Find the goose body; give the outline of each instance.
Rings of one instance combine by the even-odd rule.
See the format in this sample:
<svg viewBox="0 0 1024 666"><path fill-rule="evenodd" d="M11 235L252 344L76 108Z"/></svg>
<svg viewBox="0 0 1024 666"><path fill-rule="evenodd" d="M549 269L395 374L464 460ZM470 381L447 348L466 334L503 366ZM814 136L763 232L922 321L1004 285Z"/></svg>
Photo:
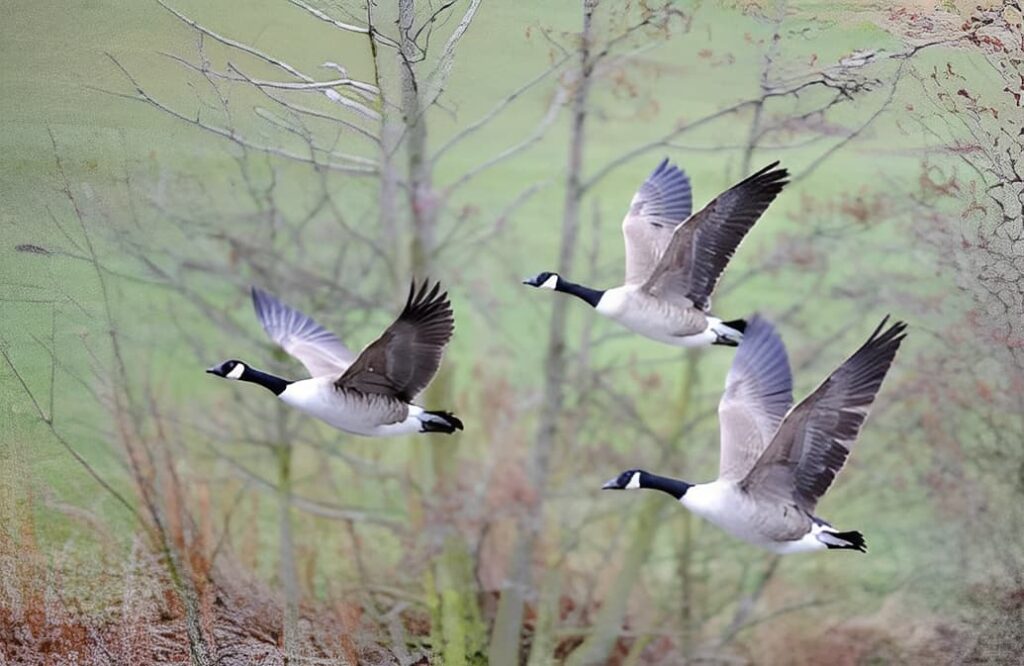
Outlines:
<svg viewBox="0 0 1024 666"><path fill-rule="evenodd" d="M340 430L361 436L384 437L427 432L451 433L463 427L462 422L448 411L428 411L413 403L414 397L427 386L439 367L443 351L454 329L454 319L445 293L439 293L438 283L429 292L426 282L418 291L413 284L404 310L381 336L356 356L338 338L301 312L279 301L267 292L253 288L252 295L257 316L270 338L307 367L312 377L292 382L252 368L239 360L230 360L209 369L210 373L229 379L257 383L272 391L283 402Z"/></svg>
<svg viewBox="0 0 1024 666"><path fill-rule="evenodd" d="M359 435L377 437L411 434L423 431L423 408L405 403L393 397L379 394L365 394L337 388L334 377L326 376L292 382L278 397L283 402L340 430Z"/></svg>
<svg viewBox="0 0 1024 666"><path fill-rule="evenodd" d="M595 307L598 313L619 323L629 329L651 339L670 345L682 347L696 347L729 343L742 338L742 322L725 323L721 320L688 306L680 307L672 302L654 297L637 285L627 285L606 290Z"/></svg>
<svg viewBox="0 0 1024 666"><path fill-rule="evenodd" d="M788 181L786 169L776 169L777 162L752 175L720 195L696 214L692 214L692 198L689 177L666 159L652 173L634 196L622 226L626 249L625 284L602 291L574 283L555 273L544 272L523 282L528 285L568 293L590 304L599 313L648 338L674 346L693 347L716 344L736 346L743 337L744 320L725 321L710 314L711 295L729 260L746 234Z"/></svg>
<svg viewBox="0 0 1024 666"><path fill-rule="evenodd" d="M650 488L668 493L689 510L737 538L779 554L828 549L853 549L867 552L862 534L855 531L838 531L814 513L816 505L844 465L905 334L905 324L898 322L883 332L884 320L869 339L802 402L792 407L792 379L785 349L771 324L757 316L750 323L726 380L726 389L719 406L721 436L719 477L710 483L693 484L635 469L626 471L602 486L613 490Z"/></svg>
<svg viewBox="0 0 1024 666"><path fill-rule="evenodd" d="M822 520L783 503L767 505L761 502L734 482L717 480L709 483L694 485L678 502L698 516L712 523L733 537L779 554L786 554L828 549L827 542L823 539L830 526ZM797 537L793 539L784 538L791 534Z"/></svg>

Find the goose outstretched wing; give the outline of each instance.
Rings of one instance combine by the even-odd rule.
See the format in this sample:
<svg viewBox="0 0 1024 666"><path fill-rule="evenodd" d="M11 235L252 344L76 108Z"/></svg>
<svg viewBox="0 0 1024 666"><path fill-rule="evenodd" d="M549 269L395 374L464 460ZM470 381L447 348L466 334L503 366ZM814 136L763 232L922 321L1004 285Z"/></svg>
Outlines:
<svg viewBox="0 0 1024 666"><path fill-rule="evenodd" d="M286 352L301 362L313 377L337 374L345 371L355 358L355 354L344 345L339 338L302 312L283 303L269 293L253 286L251 290L254 308L258 318L267 335Z"/></svg>
<svg viewBox="0 0 1024 666"><path fill-rule="evenodd" d="M622 228L625 244L625 285L642 284L651 274L668 245L677 226L689 217L692 211L692 195L690 181L687 175L666 158L661 162L640 187L631 201L629 210L622 223Z"/></svg>
<svg viewBox="0 0 1024 666"><path fill-rule="evenodd" d="M687 300L699 309L710 309L710 297L735 250L748 232L787 183L788 173L787 169L776 169L777 161L737 184L717 197L683 224L676 228L667 247L650 276L643 284L644 291L664 300Z"/></svg>
<svg viewBox="0 0 1024 666"><path fill-rule="evenodd" d="M792 403L792 377L785 347L771 323L759 316L754 316L749 321L726 379L726 387L718 408L721 434L719 480L741 481L745 477L769 444Z"/></svg>
<svg viewBox="0 0 1024 666"><path fill-rule="evenodd" d="M438 370L444 350L454 331L454 317L446 292L440 292L440 284L436 282L431 290L425 281L418 291L413 283L405 306L399 316L382 334L379 338L365 348L348 369L336 382L337 387L367 393L386 394L408 403L428 385Z"/></svg>
<svg viewBox="0 0 1024 666"><path fill-rule="evenodd" d="M864 344L838 368L812 393L786 415L773 439L740 485L748 492L797 505L810 515L821 496L826 492L844 465L905 334L906 323L897 322L884 331L887 317Z"/></svg>

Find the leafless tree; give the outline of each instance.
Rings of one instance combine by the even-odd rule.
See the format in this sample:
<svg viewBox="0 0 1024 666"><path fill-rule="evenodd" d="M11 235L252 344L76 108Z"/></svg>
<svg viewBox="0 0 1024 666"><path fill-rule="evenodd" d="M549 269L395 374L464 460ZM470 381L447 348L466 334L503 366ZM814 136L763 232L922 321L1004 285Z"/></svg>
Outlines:
<svg viewBox="0 0 1024 666"><path fill-rule="evenodd" d="M507 221L547 187L561 188L558 271L610 284L618 279L617 234L601 198L624 201L630 192L613 192L611 174L646 171L646 161L669 153L682 162L710 153L726 158L722 186L766 160L793 155L792 231L771 231L771 245L746 243L718 293L719 303L750 304L743 291L761 283L786 293L790 307L769 312L785 328L797 375L815 376L841 353L842 332L885 303L925 310L923 296L888 288L889 272L841 286L828 276L840 263L865 270L866 257L908 251L908 241L871 233L914 213L919 222L942 208L936 196L912 201L885 182L872 191L819 197L803 185L901 109L921 51L973 39L989 45L984 32L901 33L902 50L864 49L828 62L792 55L805 34L790 29L792 17L808 18L787 3L739 3L770 35L759 42L755 85L723 95L717 108L698 114L642 76L665 45L706 40L700 9L669 4L618 5L582 0L580 30L567 33L536 26L533 38L551 51L548 64L442 140L435 120L451 113L444 93L481 6L480 1L336 4L290 0L290 11L367 55L365 71L328 61L320 71L304 71L277 54L236 38L232 25L215 24L157 0L195 41L188 53L168 53L189 96L165 94L129 57L110 57L125 86L113 92L214 139L230 158L226 188L196 175L144 177L127 166L121 194L129 220L121 229L63 182L76 227L52 219L67 248L23 243L18 250L40 261L71 261L91 268L100 282L132 284L166 298L143 312L172 311L175 333L199 369L224 353L264 353L284 373L284 359L264 340L248 309L244 286L261 283L355 342L382 321L411 276L442 277L489 318L486 296L476 285L459 284L466 258L477 254L501 262ZM562 299L529 301L544 333L530 342L543 350L540 388L514 385L502 375L501 359L474 357L468 389L448 369L435 380L433 400L445 403L458 395L478 418L472 456L448 442L402 451L371 449L224 389L216 405L160 404L158 382L140 367L86 350L106 379L95 400L109 407L134 498L99 473L94 477L143 523L183 605L194 664L224 659L237 629L203 619L231 601L217 563L243 561L258 569L251 534L260 516L274 521L277 569L272 590L258 607L278 621L253 623L277 659L356 662L384 643L387 662L519 664L745 660L760 630L831 603L813 591L785 589L786 563L738 548L658 497L621 504L578 502L589 474L638 462L680 470L709 469L715 459L721 363L711 353L624 352L624 334ZM501 211L471 211L474 182L537 146L563 118L569 130L558 179L514 184ZM615 155L596 148L601 120L618 111L606 100L625 90L636 103L680 119ZM514 111L537 114L532 127L453 176L447 162L501 118ZM1009 378L988 412L991 450L1006 448L1012 428ZM1017 155L963 151L977 176L1014 176ZM101 322L115 351L130 326L113 293ZM966 123L986 124L989 104L970 94L950 96ZM985 269L985 291L1002 304L1012 277L999 262ZM370 483L402 498L385 508L357 502L354 489ZM877 411L872 420L910 430L893 406L919 408L910 396ZM22 381L41 421L52 424L53 402ZM335 623L322 624L313 589L328 586ZM816 321L813 302L841 300L831 321ZM957 245L945 221L939 233L921 233L940 249ZM90 462L58 427L53 434L89 470ZM988 214L995 210L986 198L995 178L971 190ZM700 62L729 72L731 54L714 53ZM944 166L927 174L934 190L950 183ZM379 540L402 555L394 562L371 545ZM711 182L695 182L698 200L716 190ZM935 95L957 84L937 73ZM966 284L974 258L955 263ZM340 576L328 559L343 560L351 575ZM213 487L212 512L196 503ZM249 510L269 494L273 508ZM48 341L56 370L62 357ZM65 293L60 307L78 307Z"/></svg>
<svg viewBox="0 0 1024 666"><path fill-rule="evenodd" d="M452 211L452 204L467 184L537 143L552 124L564 100L557 92L531 132L445 184L436 183L434 172L450 151L510 109L527 91L555 75L567 58L553 57L550 66L497 101L492 109L432 151L427 130L432 112L441 103L461 43L479 8L480 0L432 6L401 0L394 9L368 2L355 15L294 0L296 9L336 30L340 38L363 42L371 55L371 75L361 81L336 62L323 63L334 74L327 79L303 72L282 58L235 39L159 0L161 6L194 32L197 46L193 56L166 54L184 68L199 101L195 110L161 99L133 74L130 64L110 56L132 90L122 94L233 144L239 174L256 218L263 222L260 233L245 225L207 227L194 212L177 209L175 196L148 202L176 221L184 235L207 234L228 259L199 263L186 252L167 251L157 258L146 244L134 249L159 282L197 301L201 311L220 325L228 318L192 284L209 276L234 282L256 279L287 293L298 285L321 292L321 303L347 303L349 326L373 312L367 305L383 300L363 278L383 266L386 292L403 293L409 275L442 275L440 252L460 253L488 238L476 233L460 233L466 220ZM440 552L433 559L431 606L439 606L438 652L452 664L481 649L460 625L480 623L465 543L433 515L445 508L458 448L450 446L418 448L408 474L416 479L414 519L429 534L421 546ZM302 441L282 410L277 412L275 429L277 477L273 484L280 500L280 563L284 592L286 653L296 641L299 598L291 514L294 507L292 470L293 443ZM380 224L355 224L352 204L338 201L338 183L372 177L377 194L362 205ZM284 181L297 167L313 179L313 205L295 214L278 204ZM539 184L528 184L492 222L499 226L539 190ZM326 231L341 231L348 240L335 252L309 242ZM437 400L452 389L444 368L430 390ZM361 294L345 285L359 283Z"/></svg>
<svg viewBox="0 0 1024 666"><path fill-rule="evenodd" d="M918 214L913 229L922 244L932 250L937 266L953 288L935 297L957 316L930 321L941 347L921 359L925 372L941 373L946 381L927 389L935 404L952 404L958 407L941 413L929 412L924 420L930 440L939 445L946 468L932 471L928 481L945 489L943 506L965 538L955 540L963 582L965 635L957 660L995 663L1016 657L1024 644L1021 597L1024 586L1024 542L1020 537L1024 514L1020 509L1024 483L1024 453L1020 445L1024 424L1024 210L1024 180L1020 167L1023 150L1024 43L1021 39L1022 6L1009 0L974 8L943 26L974 59L989 79L969 75L952 59L914 72L925 101L912 118L937 145L921 172ZM906 19L901 27L909 32L920 26Z"/></svg>
<svg viewBox="0 0 1024 666"><path fill-rule="evenodd" d="M803 180L856 139L890 107L904 75L906 63L920 51L948 40L908 43L906 50L886 54L866 51L813 67L786 61L782 48L788 5L779 2L764 20L774 27L774 35L765 46L759 89L716 111L689 120L603 164L590 165L581 158L587 144L586 122L593 109L591 90L609 80L609 60L625 64L637 58L635 35L675 29L673 38L685 39L694 17L673 7L646 8L637 15L626 14L616 22L603 17L602 25L618 25L617 32L594 33L594 14L617 11L596 2L584 2L572 101L566 187L558 272L571 275L578 244L580 209L608 174L656 150L733 151L743 172L749 169L754 152L821 146L813 159L795 173L794 182ZM633 430L675 465L689 462L673 440L708 431L713 412L700 412L691 405L698 382L700 357L692 356L685 362L680 398L673 411L679 423L668 437L653 430L628 391L615 391L615 381L627 367L578 365L609 340L585 339L577 355L568 343L566 322L572 303L553 301L544 366L545 381L539 422L527 468L532 500L525 508L494 624L490 654L491 663L517 664L523 607L537 602L541 615L532 633L530 663L543 663L557 642L551 638L560 623L543 614L556 607L566 575L546 577L541 598L535 596L531 570L538 558L560 563L564 557L536 553L546 513L556 512L548 483L551 461L559 459L559 451L578 451L589 433L585 412L599 431L607 425L594 411L598 403L620 429ZM615 583L604 592L605 600L569 659L570 664L603 663L619 648L620 633L629 613L629 593L638 582L665 505L652 500L638 504L625 537L611 541L605 561L614 561L613 549L624 549ZM725 632L709 644L698 636L681 650L691 656L716 653L743 629L765 620L752 614L753 607L774 575L779 561L768 560L749 595L695 612L691 568L711 554L686 537L681 544L679 575L683 582L683 607L689 614L683 637L720 614L732 614ZM748 123L747 140L733 145L696 145L683 143L688 136L721 122ZM786 250L779 249L728 281L726 291L793 258ZM847 126L829 121L847 104L872 105L858 124ZM816 234L837 239L846 233L826 219L803 228L809 245ZM651 641L638 639L630 642L637 658ZM806 609L817 602L805 599L795 603L792 610ZM809 363L825 348L819 345L803 362ZM796 310L784 314L787 321L800 313ZM562 522L562 529L573 529L573 523Z"/></svg>

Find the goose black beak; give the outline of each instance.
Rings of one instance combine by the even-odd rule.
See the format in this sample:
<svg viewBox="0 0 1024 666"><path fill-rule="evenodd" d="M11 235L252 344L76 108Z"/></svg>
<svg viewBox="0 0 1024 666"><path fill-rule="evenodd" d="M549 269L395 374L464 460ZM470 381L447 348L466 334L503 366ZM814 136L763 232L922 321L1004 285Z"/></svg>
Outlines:
<svg viewBox="0 0 1024 666"><path fill-rule="evenodd" d="M603 490L609 490L616 489L614 490L622 489L618 482L618 476L604 483L601 488Z"/></svg>
<svg viewBox="0 0 1024 666"><path fill-rule="evenodd" d="M211 374L219 375L218 368L219 370L219 366L211 366L205 370L206 373Z"/></svg>

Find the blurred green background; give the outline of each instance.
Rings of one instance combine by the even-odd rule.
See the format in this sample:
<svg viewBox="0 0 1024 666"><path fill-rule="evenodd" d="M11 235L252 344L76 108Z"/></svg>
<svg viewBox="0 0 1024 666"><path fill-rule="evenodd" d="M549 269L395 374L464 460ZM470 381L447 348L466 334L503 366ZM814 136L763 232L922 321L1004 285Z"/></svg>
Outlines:
<svg viewBox="0 0 1024 666"><path fill-rule="evenodd" d="M1021 27L1010 2L980 8L914 3L884 8L838 3L596 4L589 71L578 70L582 6L565 2L415 3L419 95L444 77L445 45L474 8L436 102L413 119L425 129L430 178L419 202L437 215L425 260L409 165L410 117L402 107L400 61L383 41L376 64L366 35L339 29L320 17L366 26L365 4L284 2L7 3L1 28L0 343L6 362L0 370L1 653L11 663L198 661L189 627L191 594L209 652L231 662L362 663L997 663L1021 646L1021 371L1019 339L998 332L1015 305L993 310L970 283L986 276L971 248L996 228L972 221L994 174L979 163L988 135L1014 137L1016 117L997 49L967 28L980 14L1012 34ZM777 322L790 354L800 400L890 312L912 327L848 466L818 510L838 527L865 532L871 554L829 553L775 560L704 525L664 498L608 496L596 488L623 468L640 467L697 482L712 479L718 469L716 407L733 352L719 348L684 353L629 334L575 302L567 304L563 374L549 382L554 295L523 288L520 279L557 267L563 235L572 100L589 75L574 279L603 287L621 281L620 220L637 185L665 155L691 175L696 208L751 171L778 159L794 176L731 262L712 307L726 319L760 311ZM458 438L360 439L282 411L255 387L221 383L202 373L213 362L236 357L295 377L303 371L266 342L248 303L248 284L258 284L308 312L359 349L395 316L414 273L438 279L451 291L458 326L440 377L424 400L459 413L467 428ZM384 92L366 97L338 88L370 112L354 113L252 53L254 48L320 81L339 77L326 61ZM525 585L513 655L498 639L509 582ZM564 400L552 442L538 434L541 407L555 389ZM376 165L388 160L399 182L389 191L379 174L335 171L337 164ZM396 6L373 7L384 40L400 40ZM166 8L251 49L245 53L197 31ZM540 524L517 579L516 559L533 519ZM383 221L382 202L394 208L393 230ZM136 518L81 462L138 512Z"/></svg>

